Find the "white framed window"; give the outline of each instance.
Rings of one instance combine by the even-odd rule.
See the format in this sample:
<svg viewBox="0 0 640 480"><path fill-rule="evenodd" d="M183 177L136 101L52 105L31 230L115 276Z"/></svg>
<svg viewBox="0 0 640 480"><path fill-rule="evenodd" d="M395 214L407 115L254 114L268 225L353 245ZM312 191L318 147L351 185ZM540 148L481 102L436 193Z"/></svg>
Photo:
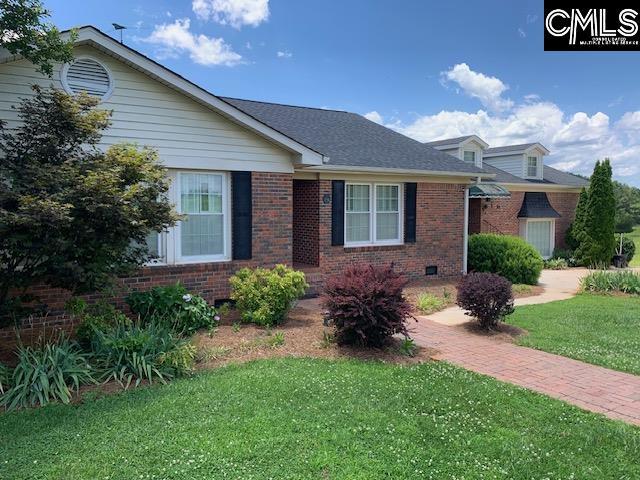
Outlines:
<svg viewBox="0 0 640 480"><path fill-rule="evenodd" d="M476 161L476 152L474 151L467 151L465 150L463 154L463 160L468 163L473 164L475 165Z"/></svg>
<svg viewBox="0 0 640 480"><path fill-rule="evenodd" d="M166 264L166 232L151 232L146 238L145 242L147 246L149 251L153 258L148 262L150 265L161 264Z"/></svg>
<svg viewBox="0 0 640 480"><path fill-rule="evenodd" d="M552 257L555 246L555 219L526 219L524 226L524 239L535 248L545 260Z"/></svg>
<svg viewBox="0 0 640 480"><path fill-rule="evenodd" d="M184 217L173 229L173 239L176 263L194 263L208 261L226 260L230 258L230 227L228 175L224 173L202 172L178 172L175 186L176 204L176 209Z"/></svg>
<svg viewBox="0 0 640 480"><path fill-rule="evenodd" d="M346 183L345 188L345 246L357 246L377 244L402 244L402 184L374 183Z"/></svg>
<svg viewBox="0 0 640 480"><path fill-rule="evenodd" d="M528 156L527 158L526 169L526 176L529 177L538 177L538 161L539 161L538 157L534 156Z"/></svg>

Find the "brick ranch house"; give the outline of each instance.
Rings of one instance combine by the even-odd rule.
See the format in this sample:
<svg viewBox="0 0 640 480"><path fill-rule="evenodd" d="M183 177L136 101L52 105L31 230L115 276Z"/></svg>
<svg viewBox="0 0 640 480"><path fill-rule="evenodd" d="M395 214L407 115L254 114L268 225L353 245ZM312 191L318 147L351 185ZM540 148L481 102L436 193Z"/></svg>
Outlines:
<svg viewBox="0 0 640 480"><path fill-rule="evenodd" d="M41 77L27 60L0 54L0 83L4 89L0 118L16 126L17 114L10 107L31 94L30 85L54 86L75 94L83 90L101 99L101 107L113 111L112 124L101 139L103 148L125 140L156 148L172 182L169 196L185 219L169 230L150 236L148 243L159 259L133 276L122 279L122 297L129 290L180 282L212 301L229 297L228 278L241 267L286 264L303 269L315 290L327 276L354 262L393 263L411 278L453 279L466 271L466 240L469 230L522 234L517 214L531 193L546 195L559 216L555 223L556 246L561 244L564 230L572 217L580 185L575 177L544 166L544 176L537 183L500 166L479 138L480 154L471 162L462 142L457 156L440 145L425 145L353 113L217 97L91 26L79 28L73 63L56 67L53 78ZM68 293L44 287L33 292L51 309L47 323L60 322ZM493 199L488 194L498 190L505 198ZM560 181L547 183L547 173Z"/></svg>

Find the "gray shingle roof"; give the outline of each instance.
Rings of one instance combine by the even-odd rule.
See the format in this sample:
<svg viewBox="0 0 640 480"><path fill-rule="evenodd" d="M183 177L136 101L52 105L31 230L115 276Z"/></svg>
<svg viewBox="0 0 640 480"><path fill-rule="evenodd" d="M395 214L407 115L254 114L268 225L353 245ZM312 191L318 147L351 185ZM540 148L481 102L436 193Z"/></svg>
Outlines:
<svg viewBox="0 0 640 480"><path fill-rule="evenodd" d="M371 168L391 168L440 172L451 172L476 174L484 171L476 167L369 120L357 114L343 111L330 110L293 106L224 97L219 98L232 105L265 124L329 158L329 165Z"/></svg>
<svg viewBox="0 0 640 480"><path fill-rule="evenodd" d="M500 153L505 153L517 151L522 151L527 149L536 144L537 143L527 143L525 144L508 145L506 146L489 148L485 150L485 155Z"/></svg>
<svg viewBox="0 0 640 480"><path fill-rule="evenodd" d="M468 136L464 136L458 137L445 139L429 142L425 142L425 145L428 145L434 147L440 146L444 145L457 144L461 143L473 136L474 135L466 135Z"/></svg>
<svg viewBox="0 0 640 480"><path fill-rule="evenodd" d="M535 180L518 177L484 162L483 167L485 171L495 174L495 178L490 182L512 184L544 184L577 187L588 186L588 181L582 178L572 174L558 170L546 165L544 167L543 180Z"/></svg>

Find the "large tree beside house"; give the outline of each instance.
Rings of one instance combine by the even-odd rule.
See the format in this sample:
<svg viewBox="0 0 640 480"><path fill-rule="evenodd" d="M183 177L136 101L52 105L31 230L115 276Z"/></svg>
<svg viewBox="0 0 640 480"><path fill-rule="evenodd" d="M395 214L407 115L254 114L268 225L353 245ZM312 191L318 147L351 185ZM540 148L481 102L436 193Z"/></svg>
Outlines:
<svg viewBox="0 0 640 480"><path fill-rule="evenodd" d="M51 13L45 8L40 0L0 0L0 45L13 54L21 56L31 61L39 72L50 77L53 73L54 62L70 62L73 58L73 41L75 34L68 39L63 39L58 29L46 20Z"/></svg>
<svg viewBox="0 0 640 480"><path fill-rule="evenodd" d="M110 112L96 108L97 100L86 95L73 97L59 90L42 90L35 87L35 95L21 103L18 109L21 122L17 128L9 129L2 125L0 131L0 303L4 323L20 314L26 289L40 283L66 288L74 292L92 291L107 285L112 277L130 272L151 258L144 240L150 232L161 230L177 221L167 197L168 181L154 151L126 144L114 145L104 152L96 147L102 132L109 124Z"/></svg>

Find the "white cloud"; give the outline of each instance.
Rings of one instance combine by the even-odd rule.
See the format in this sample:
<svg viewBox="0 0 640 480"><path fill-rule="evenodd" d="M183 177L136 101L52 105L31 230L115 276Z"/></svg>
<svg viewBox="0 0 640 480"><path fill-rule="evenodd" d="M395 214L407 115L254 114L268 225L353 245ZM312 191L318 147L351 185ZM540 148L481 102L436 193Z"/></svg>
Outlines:
<svg viewBox="0 0 640 480"><path fill-rule="evenodd" d="M616 122L612 122L609 116L602 112L588 113L584 112L566 113L555 103L543 100L537 95L532 94L523 96L523 101L516 104L510 101L509 107L501 111L483 109L473 112L443 110L436 114L419 116L413 122L386 125L422 142L473 134L477 134L492 146L534 142L540 142L552 151L546 162L558 168L587 175L591 174L595 160L607 157L611 158L615 176L620 180L640 186L640 111L627 112ZM498 79L471 71L464 63L462 68L458 68L455 76L464 92L476 98L485 106L497 104L507 105L502 95L507 87Z"/></svg>
<svg viewBox="0 0 640 480"><path fill-rule="evenodd" d="M449 70L442 73L442 78L447 81L456 83L464 93L479 100L486 107L493 111L501 112L514 106L511 100L503 98L502 95L509 87L496 77L491 77L478 72L473 71L466 63L462 63L456 65Z"/></svg>
<svg viewBox="0 0 640 480"><path fill-rule="evenodd" d="M536 22L538 18L538 15L534 14L528 14L526 18L526 20L527 24L531 24Z"/></svg>
<svg viewBox="0 0 640 480"><path fill-rule="evenodd" d="M526 38L526 33L522 28L518 28L518 33L521 38Z"/></svg>
<svg viewBox="0 0 640 480"><path fill-rule="evenodd" d="M182 53L188 53L190 58L196 63L209 66L216 65L232 66L242 63L242 56L234 51L222 38L208 37L202 34L196 35L190 31L190 19L177 19L174 23L157 25L151 35L143 40L159 46L158 56L162 58L175 57Z"/></svg>
<svg viewBox="0 0 640 480"><path fill-rule="evenodd" d="M223 25L229 25L238 29L246 25L253 26L257 26L267 20L269 16L269 0L192 0L192 8L198 18L205 20L212 20Z"/></svg>
<svg viewBox="0 0 640 480"><path fill-rule="evenodd" d="M277 51L277 57L280 58L290 58L294 55L291 52L287 51Z"/></svg>
<svg viewBox="0 0 640 480"><path fill-rule="evenodd" d="M383 124L383 117L376 111L372 111L362 115L369 120L379 124Z"/></svg>

